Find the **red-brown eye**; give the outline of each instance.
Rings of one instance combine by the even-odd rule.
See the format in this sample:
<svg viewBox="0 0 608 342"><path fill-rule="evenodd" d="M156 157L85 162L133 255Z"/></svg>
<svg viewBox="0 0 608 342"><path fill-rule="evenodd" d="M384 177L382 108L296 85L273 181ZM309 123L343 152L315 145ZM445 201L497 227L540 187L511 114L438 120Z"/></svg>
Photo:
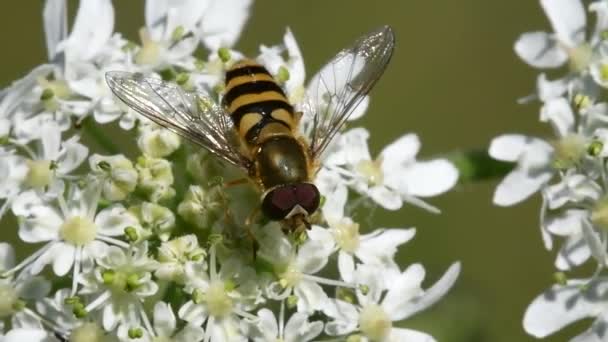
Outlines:
<svg viewBox="0 0 608 342"><path fill-rule="evenodd" d="M307 183L300 183L293 185L286 185L278 187L267 193L262 202L262 210L267 217L273 220L280 220L285 218L293 209L296 205L300 205L309 214L311 214L317 210L320 200L320 195L318 190L315 185Z"/></svg>
<svg viewBox="0 0 608 342"><path fill-rule="evenodd" d="M307 183L303 183L295 185L295 189L296 199L297 203L307 211L309 215L314 213L317 209L319 205L320 201L320 194L318 190L315 185Z"/></svg>

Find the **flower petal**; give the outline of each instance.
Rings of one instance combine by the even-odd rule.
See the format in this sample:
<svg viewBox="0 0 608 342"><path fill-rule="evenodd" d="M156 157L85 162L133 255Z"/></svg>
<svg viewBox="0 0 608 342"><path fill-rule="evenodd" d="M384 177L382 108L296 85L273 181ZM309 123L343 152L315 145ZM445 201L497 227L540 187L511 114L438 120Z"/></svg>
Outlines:
<svg viewBox="0 0 608 342"><path fill-rule="evenodd" d="M382 303L383 307L390 316L392 320L396 321L406 319L416 313L426 309L434 304L446 294L452 287L460 273L461 266L459 262L452 264L443 276L430 288L426 290L422 296L412 299L405 305L399 305L404 303L404 297L402 286L406 289L410 288L418 282L418 279L406 280L392 286Z"/></svg>
<svg viewBox="0 0 608 342"><path fill-rule="evenodd" d="M523 323L526 332L538 338L542 338L552 334L572 323L585 318L594 316L595 313L600 312L604 309L605 304L602 299L606 294L606 290L608 290L608 282L606 278L600 278L598 282L591 283L589 287L582 291L580 286L587 281L573 280L569 281L567 286L563 286L555 285L533 300L525 312Z"/></svg>
<svg viewBox="0 0 608 342"><path fill-rule="evenodd" d="M298 298L297 305L297 311L305 313L311 313L316 310L320 310L327 301L328 297L321 287L317 283L307 280L301 280L298 284L294 289L295 294Z"/></svg>
<svg viewBox="0 0 608 342"><path fill-rule="evenodd" d="M537 174L530 174L524 170L520 169L515 169L505 177L495 190L493 201L496 204L502 206L510 206L518 203L526 199L536 192L552 178L552 172L541 172Z"/></svg>
<svg viewBox="0 0 608 342"><path fill-rule="evenodd" d="M445 159L436 159L423 162L417 162L403 169L400 176L400 182L399 187L403 193L410 195L424 197L436 196L449 190L457 183L459 177L459 173L455 166L449 161ZM386 183L390 182L387 178Z"/></svg>
<svg viewBox="0 0 608 342"><path fill-rule="evenodd" d="M544 122L549 122L560 136L565 136L569 133L574 131L574 127L575 121L573 112L569 102L563 96L558 98L552 99L545 103L541 109L540 120Z"/></svg>
<svg viewBox="0 0 608 342"><path fill-rule="evenodd" d="M390 340L393 341L421 342L435 342L436 340L431 336L425 333L413 330L400 328L392 328L390 334Z"/></svg>
<svg viewBox="0 0 608 342"><path fill-rule="evenodd" d="M568 45L570 47L575 47L585 41L586 21L586 14L582 1L578 0L541 0L541 4L550 21L560 43Z"/></svg>
<svg viewBox="0 0 608 342"><path fill-rule="evenodd" d="M253 0L213 0L204 13L199 32L204 45L209 49L213 51L217 50L222 47L230 48L235 44L249 16L249 8Z"/></svg>
<svg viewBox="0 0 608 342"><path fill-rule="evenodd" d="M561 247L555 262L556 267L560 270L569 270L574 267L583 264L591 255L591 251L585 240L581 234L578 234L567 238L565 242Z"/></svg>
<svg viewBox="0 0 608 342"><path fill-rule="evenodd" d="M110 0L90 0L80 2L77 14L69 37L66 42L64 47L68 61L88 61L97 55L103 49L113 33L114 23L114 9Z"/></svg>
<svg viewBox="0 0 608 342"><path fill-rule="evenodd" d="M156 333L162 336L172 336L175 330L176 326L176 319L172 309L170 305L164 302L157 302L154 307L154 311L153 315L154 319L154 329Z"/></svg>
<svg viewBox="0 0 608 342"><path fill-rule="evenodd" d="M523 61L532 66L538 68L556 68L562 66L568 59L568 55L563 49L559 47L558 42L549 34L545 32L529 32L521 35L516 42L514 48L516 53Z"/></svg>
<svg viewBox="0 0 608 342"><path fill-rule="evenodd" d="M46 39L47 51L49 60L51 61L55 58L57 45L67 37L67 11L66 0L46 0L43 12L44 28Z"/></svg>

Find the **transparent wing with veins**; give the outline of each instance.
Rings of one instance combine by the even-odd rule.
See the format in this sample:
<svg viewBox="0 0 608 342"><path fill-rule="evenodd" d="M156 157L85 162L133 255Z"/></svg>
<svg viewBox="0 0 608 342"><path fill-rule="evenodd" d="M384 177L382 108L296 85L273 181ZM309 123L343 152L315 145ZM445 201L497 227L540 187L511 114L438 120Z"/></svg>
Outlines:
<svg viewBox="0 0 608 342"><path fill-rule="evenodd" d="M302 105L304 131L310 140L310 150L312 158L318 158L323 152L338 131L357 107L361 103L383 73L391 58L395 42L394 34L390 26L384 26L361 37L350 47L341 51L314 76L308 87L305 100Z"/></svg>
<svg viewBox="0 0 608 342"><path fill-rule="evenodd" d="M238 143L231 119L226 111L205 93L187 92L176 84L151 77L145 77L141 74L125 72L107 72L106 77L107 83L116 96L136 111L159 125L168 129L195 143L224 160L234 165L247 169L249 164L248 159L238 152Z"/></svg>

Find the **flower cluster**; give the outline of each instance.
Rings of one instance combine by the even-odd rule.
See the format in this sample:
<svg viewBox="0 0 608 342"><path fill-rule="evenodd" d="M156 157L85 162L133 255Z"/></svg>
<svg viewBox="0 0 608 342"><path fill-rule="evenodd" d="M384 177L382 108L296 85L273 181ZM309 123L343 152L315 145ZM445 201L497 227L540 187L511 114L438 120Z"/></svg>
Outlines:
<svg viewBox="0 0 608 342"><path fill-rule="evenodd" d="M489 154L495 159L515 163L515 167L498 186L494 195L494 204L508 206L522 201L538 191L542 197L542 206L540 210L540 228L545 248L551 250L557 238L561 243L555 260L556 284L535 299L527 309L523 323L526 331L536 337L545 337L576 321L589 317L597 318L591 327L571 341L605 341L608 337L605 327L607 316L605 291L608 281L602 274L608 264L608 164L608 106L605 89L608 82L608 1L593 1L587 6L580 0L541 0L540 3L550 22L553 32L531 32L522 34L515 44L515 51L522 60L533 67L545 70L556 69L563 75L550 80L544 72L538 76L535 93L520 102L539 101L541 105L539 118L550 125L554 133L552 138L546 139L518 134L508 134L497 137L490 143ZM569 279L567 273L589 261L595 263L596 271L584 279ZM594 16L595 24L591 27L588 23Z"/></svg>
<svg viewBox="0 0 608 342"><path fill-rule="evenodd" d="M420 141L415 134L407 134L385 148L377 158L372 158L367 145L370 133L361 127L341 132L322 160L317 183L325 201L304 237L285 234L277 223L265 220L247 223L247 216L259 203L254 186L229 187L229 181L243 176L240 172L187 143L177 135L142 118L113 96L103 77L107 71L132 71L163 78L189 90L206 89L221 97L224 71L244 55L232 48L249 15L250 0L179 1L149 0L145 6L145 24L136 43L114 32L114 8L110 0L81 1L72 28L68 32L66 0L46 0L43 15L49 61L0 92L0 216L6 234L17 234L22 243L34 245L34 252L17 261L14 246L0 242L0 334L2 341L190 341L308 341L322 336L359 341L434 341L428 334L393 326L433 304L449 290L459 274L460 264L455 262L431 288L422 289L425 269L418 263L404 269L393 259L399 246L414 238L414 228L376 229L352 217L361 203L376 204L389 210L399 209L404 202L439 211L419 198L437 195L450 189L457 182L458 172L447 160L416 161ZM257 60L267 66L295 104L306 94L304 60L293 34L287 29L282 44L261 47ZM100 128L115 129L133 131L139 155L129 156L119 152ZM80 140L80 134L96 139L105 154L92 153ZM353 120L366 112L367 99L356 110ZM252 240L247 238L248 230L260 246L255 257ZM16 227L3 223L15 218Z"/></svg>

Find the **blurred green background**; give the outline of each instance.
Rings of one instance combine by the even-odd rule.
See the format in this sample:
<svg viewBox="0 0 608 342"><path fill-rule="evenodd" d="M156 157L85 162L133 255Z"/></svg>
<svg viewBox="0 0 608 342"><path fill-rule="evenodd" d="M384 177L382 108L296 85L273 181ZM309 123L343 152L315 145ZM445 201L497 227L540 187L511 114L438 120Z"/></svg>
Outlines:
<svg viewBox="0 0 608 342"><path fill-rule="evenodd" d="M397 49L387 72L373 92L371 110L358 124L371 129L371 145L374 153L404 133L415 131L423 140L422 158L460 149L485 148L493 136L511 132L544 135L546 129L538 123L538 103L520 107L514 100L533 91L537 72L518 60L512 49L515 39L523 32L540 29L549 31L549 25L537 1L422 1L387 0L383 1L285 1L259 0L253 6L252 15L236 47L250 56L257 54L258 45L280 43L287 25L293 30L304 54L308 75L312 75L326 60L361 34L382 24L393 25L397 36ZM422 329L431 333L441 341L534 341L523 332L521 324L524 311L529 302L552 283L554 252L546 252L542 245L538 225L539 197L512 208L496 208L491 202L495 181L457 186L453 191L430 201L444 211L439 216L408 206L399 211L375 216L378 227L418 227L416 238L400 250L399 259L403 265L421 261L428 270L426 285L432 284L453 261L461 260L463 271L455 289L434 308L404 322L404 326ZM42 1L6 2L0 14L0 36L2 40L0 84L4 87L47 59L41 20ZM143 25L143 1L115 1L117 30L136 41L138 28ZM583 328L584 323L557 334L545 341L565 341ZM4 239L15 232L14 227L2 227ZM78 2L70 0L72 17Z"/></svg>

